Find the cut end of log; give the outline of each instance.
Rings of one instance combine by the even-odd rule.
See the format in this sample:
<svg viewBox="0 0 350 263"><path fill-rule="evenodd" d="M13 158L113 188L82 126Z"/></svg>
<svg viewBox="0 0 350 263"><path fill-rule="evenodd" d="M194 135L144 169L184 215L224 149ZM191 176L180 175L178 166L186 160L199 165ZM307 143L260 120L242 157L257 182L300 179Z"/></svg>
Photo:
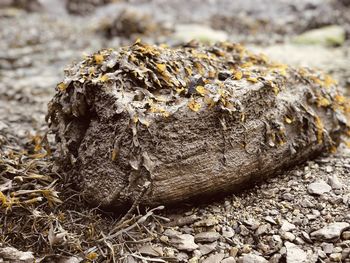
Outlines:
<svg viewBox="0 0 350 263"><path fill-rule="evenodd" d="M63 82L57 85L57 93L50 102L47 118L58 143L57 161L62 171L69 173L91 204L109 208L132 205L135 201L145 205L176 203L204 196L235 191L245 182L265 178L288 166L294 165L318 154L336 149L343 135L349 133L349 100L342 95L331 77L308 68L295 68L270 61L265 56L251 53L241 45L224 42L211 46L205 46L192 42L178 48L146 45L138 41L131 47L103 50L90 56L66 70L66 76Z"/></svg>

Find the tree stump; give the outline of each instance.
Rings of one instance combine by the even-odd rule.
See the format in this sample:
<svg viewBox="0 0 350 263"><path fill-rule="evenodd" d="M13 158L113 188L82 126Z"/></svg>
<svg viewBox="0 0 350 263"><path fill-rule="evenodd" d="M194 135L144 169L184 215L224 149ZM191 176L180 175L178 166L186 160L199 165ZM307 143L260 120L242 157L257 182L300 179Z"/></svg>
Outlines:
<svg viewBox="0 0 350 263"><path fill-rule="evenodd" d="M68 173L91 204L111 209L139 202L143 205L169 204L198 199L212 195L237 191L248 182L261 180L285 168L302 162L318 154L335 150L343 134L350 132L347 117L349 110L349 102L337 89L335 82L330 76L305 68L298 69L282 64L272 62L262 55L253 54L240 45L225 42L210 46L203 46L193 42L177 48L147 45L137 42L129 47L99 51L67 69L65 80L56 87L57 92L49 105L48 121L58 141L57 162L62 171Z"/></svg>

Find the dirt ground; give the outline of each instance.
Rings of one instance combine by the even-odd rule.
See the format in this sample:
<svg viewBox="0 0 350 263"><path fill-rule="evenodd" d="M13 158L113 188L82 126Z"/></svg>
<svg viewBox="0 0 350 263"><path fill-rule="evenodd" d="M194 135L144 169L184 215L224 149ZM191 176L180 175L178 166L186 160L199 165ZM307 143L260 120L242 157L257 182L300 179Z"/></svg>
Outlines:
<svg viewBox="0 0 350 263"><path fill-rule="evenodd" d="M223 40L243 42L252 50L265 53L272 59L293 65L315 67L334 76L342 90L349 95L350 88L350 4L346 0L340 1L303 0L298 2L281 0L243 1L218 0L138 1L87 1L77 6L72 2L68 11L63 0L9 1L0 2L0 199L2 205L0 212L0 262L35 262L70 262L257 262L350 262L350 149L343 143L335 154L322 156L239 193L198 204L182 204L175 208L159 207L144 211L137 208L125 216L118 211L106 212L87 206L66 177L57 173L53 165L55 143L52 135L46 135L48 129L45 119L47 104L55 92L55 87L63 78L65 66L99 49L130 44L140 37L145 42L176 45L193 38L211 42ZM296 44L294 38L304 31L336 24L343 29L345 39L335 46L316 43L309 45ZM9 246L19 250L9 253Z"/></svg>

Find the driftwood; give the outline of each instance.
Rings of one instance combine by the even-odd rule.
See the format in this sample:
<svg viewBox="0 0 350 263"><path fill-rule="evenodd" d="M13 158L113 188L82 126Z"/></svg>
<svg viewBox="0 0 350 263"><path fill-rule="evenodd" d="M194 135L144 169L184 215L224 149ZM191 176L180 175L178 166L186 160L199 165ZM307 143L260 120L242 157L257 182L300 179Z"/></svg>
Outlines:
<svg viewBox="0 0 350 263"><path fill-rule="evenodd" d="M336 88L335 81L327 75L304 68L297 69L269 61L265 56L252 54L239 44L221 43L211 46L200 46L194 42L176 49L146 45L138 42L131 46L114 50L102 50L66 70L66 79L57 86L57 92L49 105L48 120L58 142L58 163L60 168L71 176L91 204L109 208L130 205L136 202L146 205L174 203L237 190L248 181L255 181L272 175L284 168L304 161L318 154L335 150L340 141L341 135L350 132L346 117L350 105Z"/></svg>

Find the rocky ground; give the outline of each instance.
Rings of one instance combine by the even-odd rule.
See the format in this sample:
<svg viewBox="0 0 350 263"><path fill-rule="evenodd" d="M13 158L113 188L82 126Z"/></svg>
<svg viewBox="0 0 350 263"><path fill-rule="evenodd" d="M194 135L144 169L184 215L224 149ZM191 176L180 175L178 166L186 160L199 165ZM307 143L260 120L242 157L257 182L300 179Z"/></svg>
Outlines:
<svg viewBox="0 0 350 263"><path fill-rule="evenodd" d="M102 212L87 207L65 178L52 171L52 157L35 155L35 136L43 138L47 128L45 123L46 105L54 93L54 86L62 79L65 65L101 48L129 44L139 37L146 41L173 45L195 38L205 41L231 40L245 42L251 49L264 52L274 59L291 64L312 66L332 74L347 93L350 85L350 71L348 64L350 57L350 46L346 36L349 31L349 21L347 15L350 11L346 1L301 1L296 5L283 0L265 1L259 6L250 1L185 1L178 3L160 0L119 2L97 8L87 7L81 12L74 7L72 13L90 13L85 16L71 16L61 1L40 1L33 7L22 9L24 2L19 1L13 6L9 0L0 11L0 175L0 199L2 203L0 223L0 262L33 262L34 257L41 262L114 262L164 262L288 262L350 262L350 150L344 143L335 155L319 157L241 193L214 200L206 200L205 204L182 204L178 207L143 211L136 210L125 217ZM311 45L297 45L293 38L306 30L337 24L342 30L336 32L336 46L330 46L322 40ZM47 196L30 203L31 198L42 197L22 192L38 190L39 180L41 188L48 189L54 187L63 203L52 206ZM4 203L19 192L23 198L20 204L7 210ZM33 173L50 176L49 182L33 177ZM47 143L54 152L55 146L53 138L49 134ZM127 10L129 15L117 16ZM302 16L300 10L306 10ZM32 184L25 180L34 180Z"/></svg>

